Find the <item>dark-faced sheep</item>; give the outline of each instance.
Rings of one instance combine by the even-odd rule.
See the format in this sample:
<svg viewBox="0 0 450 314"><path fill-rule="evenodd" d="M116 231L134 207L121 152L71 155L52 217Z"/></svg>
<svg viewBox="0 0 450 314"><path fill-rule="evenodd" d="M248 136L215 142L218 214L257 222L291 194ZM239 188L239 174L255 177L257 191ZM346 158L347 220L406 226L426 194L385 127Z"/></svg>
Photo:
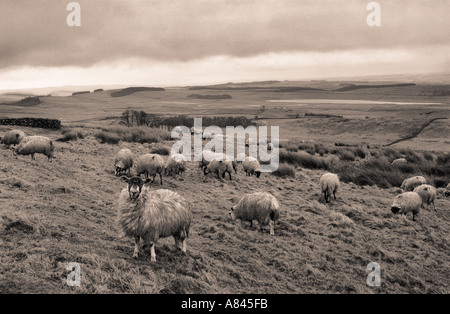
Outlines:
<svg viewBox="0 0 450 314"><path fill-rule="evenodd" d="M175 154L171 156L170 156L167 161L165 165L164 171L165 175L178 175L183 173L186 169L186 163L184 155L180 154Z"/></svg>
<svg viewBox="0 0 450 314"><path fill-rule="evenodd" d="M150 179L143 180L138 176L130 178L122 177L128 184L120 193L118 204L118 221L125 235L135 239L134 258L138 258L140 244L142 243L150 245L151 263L156 261L155 245L158 239L166 237L173 236L175 240L175 247L185 252L187 248L186 238L189 236L189 230L191 222L191 213L189 209L188 204L184 198L175 192L166 189L152 190L144 185Z"/></svg>
<svg viewBox="0 0 450 314"><path fill-rule="evenodd" d="M259 178L261 174L261 167L259 162L253 158L247 157L246 157L242 163L244 171L246 174L246 176L249 176L256 175L257 178Z"/></svg>
<svg viewBox="0 0 450 314"><path fill-rule="evenodd" d="M437 212L435 203L436 195L436 190L433 186L425 184L418 186L414 189L414 193L415 192L421 196L422 200L422 208L424 208L425 204L430 205L432 202L435 212L436 210Z"/></svg>
<svg viewBox="0 0 450 314"><path fill-rule="evenodd" d="M53 141L46 137L40 136L26 136L20 143L17 147L13 148L15 155L30 155L33 160L35 159L35 154L38 153L43 154L48 157L49 161L53 158L54 150L54 146Z"/></svg>
<svg viewBox="0 0 450 314"><path fill-rule="evenodd" d="M262 226L269 224L270 230L270 234L274 236L274 227L275 221L279 219L280 212L279 209L279 204L276 198L268 192L255 192L257 193L247 194L238 202L238 204L232 207L229 213L232 220L240 219L244 221L249 221L251 226L253 226L253 220L257 220L259 225L260 231L262 231Z"/></svg>
<svg viewBox="0 0 450 314"><path fill-rule="evenodd" d="M146 154L139 157L136 162L136 171L138 176L145 173L146 178L152 175L155 182L156 174L159 174L160 178L160 182L161 186L163 183L162 177L164 172L165 162L163 157L157 154Z"/></svg>
<svg viewBox="0 0 450 314"><path fill-rule="evenodd" d="M427 183L425 178L422 176L416 176L404 180L402 183L401 188L402 189L407 192L408 191L413 191L416 187Z"/></svg>
<svg viewBox="0 0 450 314"><path fill-rule="evenodd" d="M336 192L338 191L340 184L339 178L337 174L329 173L325 173L320 179L320 183L321 191L324 195L324 198L326 203L330 203L331 201L331 195L333 194L335 200L336 198Z"/></svg>
<svg viewBox="0 0 450 314"><path fill-rule="evenodd" d="M210 162L206 168L204 170L204 174L207 175L210 173L217 174L217 175L220 180L220 177L225 178L226 173L230 174L229 175L229 179L232 180L231 174L234 169L232 161L214 159L214 160Z"/></svg>
<svg viewBox="0 0 450 314"><path fill-rule="evenodd" d="M8 149L11 145L17 146L16 145L20 144L20 143L26 136L24 132L20 130L10 130L9 132L8 130L0 140L0 143L5 145Z"/></svg>
<svg viewBox="0 0 450 314"><path fill-rule="evenodd" d="M131 169L133 166L133 154L130 149L121 149L116 155L114 164L115 168L115 175L117 176L121 174L126 171L127 171L129 176L131 175Z"/></svg>
<svg viewBox="0 0 450 314"><path fill-rule="evenodd" d="M418 193L414 192L406 192L401 194L400 194L395 197L391 206L391 211L395 214L402 214L406 215L407 213L412 212L413 216L413 221L415 221L416 217L419 213L422 205L422 198Z"/></svg>

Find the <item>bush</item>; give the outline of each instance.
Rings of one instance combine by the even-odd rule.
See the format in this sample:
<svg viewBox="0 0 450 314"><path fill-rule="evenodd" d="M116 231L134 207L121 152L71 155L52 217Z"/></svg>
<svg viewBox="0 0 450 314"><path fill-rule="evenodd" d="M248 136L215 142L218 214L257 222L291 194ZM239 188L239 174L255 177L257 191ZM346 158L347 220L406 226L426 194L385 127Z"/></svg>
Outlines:
<svg viewBox="0 0 450 314"><path fill-rule="evenodd" d="M75 129L64 129L62 132L63 137L60 138L56 140L62 142L64 142L75 141L79 139L84 139L85 135L81 130Z"/></svg>
<svg viewBox="0 0 450 314"><path fill-rule="evenodd" d="M128 142L149 143L156 143L161 142L167 140L171 140L171 133L165 130L146 127L145 126L135 127L116 126L114 127L102 128L103 133L107 133L107 137L111 137L111 134L115 134L118 139L124 141ZM95 136L103 141L103 139L101 135L98 134Z"/></svg>
<svg viewBox="0 0 450 314"><path fill-rule="evenodd" d="M116 144L120 141L120 137L115 133L106 131L102 131L98 133L94 136L97 138L102 142L100 143Z"/></svg>
<svg viewBox="0 0 450 314"><path fill-rule="evenodd" d="M356 159L354 154L353 151L349 150L341 149L338 151L338 155L340 158L340 160L347 161L355 161L355 159Z"/></svg>
<svg viewBox="0 0 450 314"><path fill-rule="evenodd" d="M170 154L170 148L166 147L168 146L159 145L151 149L151 154L155 154L164 155L166 156Z"/></svg>
<svg viewBox="0 0 450 314"><path fill-rule="evenodd" d="M304 154L300 153L292 152L280 151L279 156L280 162L303 167L311 169L321 169L328 170L330 166L328 160L322 157L318 157Z"/></svg>
<svg viewBox="0 0 450 314"><path fill-rule="evenodd" d="M277 170L273 172L271 174L279 177L283 177L287 176L290 177L295 178L295 169L294 167L284 163L280 164Z"/></svg>

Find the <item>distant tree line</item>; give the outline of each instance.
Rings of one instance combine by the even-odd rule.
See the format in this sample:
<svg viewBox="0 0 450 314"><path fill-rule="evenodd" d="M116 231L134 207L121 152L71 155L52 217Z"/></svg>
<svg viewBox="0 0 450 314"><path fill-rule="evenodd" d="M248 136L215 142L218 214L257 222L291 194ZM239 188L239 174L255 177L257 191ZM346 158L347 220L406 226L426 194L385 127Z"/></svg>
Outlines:
<svg viewBox="0 0 450 314"><path fill-rule="evenodd" d="M34 127L48 129L60 129L61 127L61 121L59 120L54 119L36 118L8 118L4 119L0 119L0 124L3 125L12 125L17 126Z"/></svg>

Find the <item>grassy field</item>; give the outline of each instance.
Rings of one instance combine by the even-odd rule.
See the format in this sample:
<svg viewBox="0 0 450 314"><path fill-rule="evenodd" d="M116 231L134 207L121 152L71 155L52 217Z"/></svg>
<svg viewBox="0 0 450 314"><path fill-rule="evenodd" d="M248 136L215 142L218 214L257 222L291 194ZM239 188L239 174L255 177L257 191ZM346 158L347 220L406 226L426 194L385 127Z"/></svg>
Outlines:
<svg viewBox="0 0 450 314"><path fill-rule="evenodd" d="M337 143L370 145L371 150L413 133L426 122L437 117L450 118L449 96L420 96L421 86L361 89L343 92L332 92L342 86L332 82L302 82L296 85L325 91L278 92L276 88L297 86L289 82L271 82L263 84L230 84L206 90L191 90L187 87L169 88L159 92L146 91L115 98L107 91L68 97L42 97L39 105L28 107L1 105L0 117L40 117L61 119L64 126L82 134L81 138L56 143L55 159L51 163L41 154L34 161L28 156L13 156L11 150L0 148L0 293L450 293L450 198L444 198L443 188L439 188L436 202L437 210L423 209L415 223L410 217L392 215L390 208L393 199L400 191L399 187L382 187L343 183L335 201L330 205L323 202L318 182L325 170L290 165L295 177L264 174L259 178L246 177L240 166L232 181L203 176L196 162L188 163L187 172L181 177L165 177L163 187L176 191L189 201L193 215L187 255L176 251L173 238L161 239L156 246L157 262L150 265L148 248L136 260L132 258L134 241L123 237L117 224L116 198L125 185L114 173L114 156L120 148L130 148L137 157L163 145L170 147L172 143L159 136L160 143L140 143L120 141L116 144L102 144L96 135L104 128L116 125L121 112L129 108L159 114L188 114L192 116L236 115L259 116L258 124L279 126L282 144L294 140L323 144L332 147ZM270 236L267 228L263 233L243 222L230 220L228 211L246 192L269 191L279 200L282 210L280 219L275 225L275 236ZM450 151L450 124L448 119L433 122L412 139L393 145L394 150L409 149L417 153L430 152L434 159ZM372 100L381 102L368 105L337 103L300 104L292 99ZM81 287L68 287L66 265L75 261L81 265ZM381 287L367 287L367 266L372 261L381 265ZM45 135L54 140L63 137L61 130L21 128L27 134ZM232 99L192 99L187 96L193 94L230 94ZM393 105L382 102L408 102L433 103L428 105L414 104ZM343 117L304 116L305 112ZM357 158L348 164L356 167L364 161ZM0 135L13 127L0 125ZM450 183L450 168L444 177ZM268 100L283 100L287 102L272 102Z"/></svg>

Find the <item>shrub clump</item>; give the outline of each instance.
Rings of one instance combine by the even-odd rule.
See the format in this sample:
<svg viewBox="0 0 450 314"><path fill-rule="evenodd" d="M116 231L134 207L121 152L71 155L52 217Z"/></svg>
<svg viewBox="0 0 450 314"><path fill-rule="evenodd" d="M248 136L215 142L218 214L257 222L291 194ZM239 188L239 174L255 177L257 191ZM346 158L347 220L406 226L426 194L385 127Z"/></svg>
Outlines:
<svg viewBox="0 0 450 314"><path fill-rule="evenodd" d="M277 170L271 173L274 175L278 177L290 177L295 178L295 168L292 166L285 163L281 163L283 164L280 164Z"/></svg>

